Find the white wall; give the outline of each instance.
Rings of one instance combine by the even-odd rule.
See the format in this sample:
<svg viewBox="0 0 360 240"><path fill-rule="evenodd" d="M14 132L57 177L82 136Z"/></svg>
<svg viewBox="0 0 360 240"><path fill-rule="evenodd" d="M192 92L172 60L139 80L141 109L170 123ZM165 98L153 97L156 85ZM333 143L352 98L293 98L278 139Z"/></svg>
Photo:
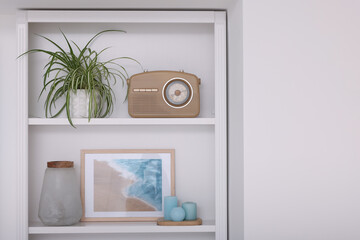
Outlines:
<svg viewBox="0 0 360 240"><path fill-rule="evenodd" d="M16 149L16 127L17 101L16 96L17 92L16 77L16 64L15 66L16 56L15 15L10 15L0 14L0 115L0 199L0 239L15 239L16 235Z"/></svg>
<svg viewBox="0 0 360 240"><path fill-rule="evenodd" d="M245 240L284 240L295 239L318 240L360 239L360 118L360 2L348 0L307 0L299 1L277 0L244 0L244 111L245 225Z"/></svg>

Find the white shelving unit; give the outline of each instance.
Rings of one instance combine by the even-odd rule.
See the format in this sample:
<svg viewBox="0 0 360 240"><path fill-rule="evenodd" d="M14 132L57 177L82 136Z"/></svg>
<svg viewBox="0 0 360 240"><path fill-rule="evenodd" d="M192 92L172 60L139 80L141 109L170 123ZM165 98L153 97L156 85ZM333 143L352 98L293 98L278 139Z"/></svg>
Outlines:
<svg viewBox="0 0 360 240"><path fill-rule="evenodd" d="M42 68L47 59L45 56L32 55L23 57L18 60L19 117L18 128L18 183L17 240L57 239L61 236L71 236L71 239L86 239L91 234L103 234L102 239L113 239L123 236L136 236L131 239L142 239L136 234L165 234L167 239L181 239L181 234L186 234L187 239L204 239L227 240L227 145L226 60L226 13L222 11L31 11L19 11L17 27L19 54L36 47L47 48L47 43L36 37L34 33L49 36L57 41L62 41L58 29L59 27L73 40L81 44L97 32L106 29L124 29L128 32L118 39L113 36L101 36L93 46L101 48L110 45L115 48L104 57L119 52L126 56L131 56L140 61L148 70L176 70L180 68L197 75L202 78L201 93L201 112L198 118L130 118L127 113L127 104L120 101L125 89L115 89L116 96L120 98L111 117L102 119L73 119L76 129L72 128L65 117L50 119L44 117L43 108L43 99L37 100L41 87ZM75 168L79 169L80 149L152 148L156 149L175 148L176 194L181 201L194 201L198 203L198 215L204 219L202 226L176 226L166 227L146 222L81 222L73 226L54 227L42 225L37 216L38 207L43 175L48 160L74 160ZM137 73L138 69L130 65L128 69L131 74Z"/></svg>

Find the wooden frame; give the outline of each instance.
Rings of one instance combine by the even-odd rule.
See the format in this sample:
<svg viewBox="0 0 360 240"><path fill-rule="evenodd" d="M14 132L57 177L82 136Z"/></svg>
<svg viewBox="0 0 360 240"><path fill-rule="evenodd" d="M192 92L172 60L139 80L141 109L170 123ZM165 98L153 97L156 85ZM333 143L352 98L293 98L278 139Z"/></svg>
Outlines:
<svg viewBox="0 0 360 240"><path fill-rule="evenodd" d="M82 221L154 221L163 216L164 206L164 196L171 195L175 195L175 149L120 149L118 150L81 150L81 195L83 210L83 214ZM150 185L143 175L150 172L156 174L156 179L161 176L161 186L156 182L150 187L161 188L161 197L159 201L158 193L150 197L147 190L143 190L145 185L146 189ZM141 171L142 175L138 175L138 169L142 168L146 162L146 167ZM138 178L140 177L140 181L134 179L134 177ZM123 194L126 190L129 195ZM134 170L134 162L137 171ZM136 161L140 161L137 166ZM129 191L135 189L132 193Z"/></svg>

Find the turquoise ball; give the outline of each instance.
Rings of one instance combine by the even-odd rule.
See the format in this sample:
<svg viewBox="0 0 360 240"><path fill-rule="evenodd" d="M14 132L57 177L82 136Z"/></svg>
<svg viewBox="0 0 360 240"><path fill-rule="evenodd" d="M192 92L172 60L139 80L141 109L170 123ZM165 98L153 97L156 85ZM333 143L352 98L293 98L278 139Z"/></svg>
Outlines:
<svg viewBox="0 0 360 240"><path fill-rule="evenodd" d="M170 216L172 221L177 221L175 222L183 221L185 218L185 212L183 208L181 207L176 207L171 210Z"/></svg>

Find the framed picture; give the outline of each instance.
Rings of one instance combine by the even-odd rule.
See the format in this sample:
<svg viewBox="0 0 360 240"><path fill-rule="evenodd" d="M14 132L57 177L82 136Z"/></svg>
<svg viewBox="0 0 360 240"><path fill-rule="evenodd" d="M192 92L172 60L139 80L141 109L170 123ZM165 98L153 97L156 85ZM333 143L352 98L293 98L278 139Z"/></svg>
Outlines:
<svg viewBox="0 0 360 240"><path fill-rule="evenodd" d="M164 215L164 196L175 195L174 168L174 160L175 150L171 149L161 150L81 150L81 194L83 206L83 214L82 221L155 221Z"/></svg>

